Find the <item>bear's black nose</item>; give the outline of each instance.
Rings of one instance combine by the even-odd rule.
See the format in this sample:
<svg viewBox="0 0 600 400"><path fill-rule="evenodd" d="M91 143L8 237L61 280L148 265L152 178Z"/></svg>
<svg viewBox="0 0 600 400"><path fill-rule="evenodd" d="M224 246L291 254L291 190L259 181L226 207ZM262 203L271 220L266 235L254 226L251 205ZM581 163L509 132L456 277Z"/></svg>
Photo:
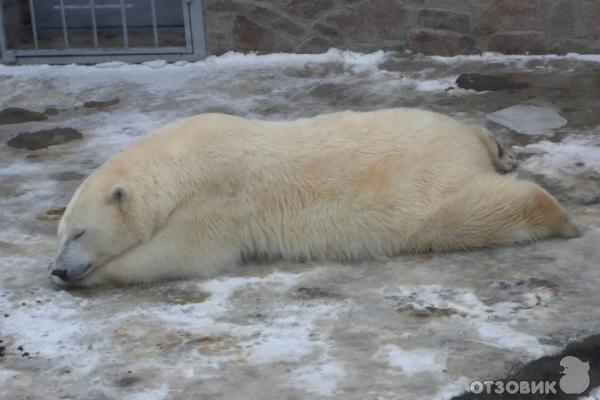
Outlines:
<svg viewBox="0 0 600 400"><path fill-rule="evenodd" d="M51 275L57 276L59 278L64 281L67 281L68 279L68 275L67 270L63 269L55 269L51 271Z"/></svg>

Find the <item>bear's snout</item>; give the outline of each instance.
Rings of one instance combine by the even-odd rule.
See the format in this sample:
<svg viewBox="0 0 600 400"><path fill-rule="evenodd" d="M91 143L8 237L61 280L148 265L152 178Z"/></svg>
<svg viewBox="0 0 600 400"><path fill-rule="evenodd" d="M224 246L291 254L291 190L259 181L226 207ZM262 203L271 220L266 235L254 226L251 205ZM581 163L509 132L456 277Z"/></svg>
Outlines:
<svg viewBox="0 0 600 400"><path fill-rule="evenodd" d="M55 269L51 271L51 275L59 278L64 281L68 281L69 279L67 270L63 269Z"/></svg>
<svg viewBox="0 0 600 400"><path fill-rule="evenodd" d="M88 264L86 265L81 265L75 268L56 268L51 271L50 275L54 282L58 284L75 281L80 279L87 275L91 270L92 264Z"/></svg>

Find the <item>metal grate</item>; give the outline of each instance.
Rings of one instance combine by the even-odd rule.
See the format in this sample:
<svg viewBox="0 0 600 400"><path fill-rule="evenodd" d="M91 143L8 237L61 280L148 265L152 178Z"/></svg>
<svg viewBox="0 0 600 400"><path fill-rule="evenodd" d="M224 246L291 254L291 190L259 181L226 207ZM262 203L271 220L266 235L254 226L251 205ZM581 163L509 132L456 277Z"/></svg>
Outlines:
<svg viewBox="0 0 600 400"><path fill-rule="evenodd" d="M120 60L130 62L138 62L159 58L170 61L181 60L197 60L205 57L205 49L202 8L201 0L24 0L18 5L29 8L22 12L28 17L31 32L26 41L11 39L6 32L7 20L4 12L7 0L0 0L0 50L3 63L49 63L54 64L77 63L95 63L110 60ZM131 37L132 31L136 33L133 42ZM157 2L161 2L161 8L157 7ZM181 35L181 40L173 38ZM177 30L178 35L171 33Z"/></svg>

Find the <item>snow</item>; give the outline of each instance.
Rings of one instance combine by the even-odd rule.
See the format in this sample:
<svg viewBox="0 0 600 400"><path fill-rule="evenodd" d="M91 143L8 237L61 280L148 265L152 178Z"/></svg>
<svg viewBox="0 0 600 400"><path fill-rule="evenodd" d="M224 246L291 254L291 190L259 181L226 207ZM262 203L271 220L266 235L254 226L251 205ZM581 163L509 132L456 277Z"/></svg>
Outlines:
<svg viewBox="0 0 600 400"><path fill-rule="evenodd" d="M551 177L560 177L569 172L573 173L584 168L590 170L594 170L600 173L600 140L597 136L585 137L572 136L558 143L545 140L517 148L521 152L530 152L534 154L524 163L523 168L535 171Z"/></svg>
<svg viewBox="0 0 600 400"><path fill-rule="evenodd" d="M437 285L422 285L420 286L402 286L394 288L387 287L385 292L388 297L404 299L396 304L403 310L410 305L410 309L425 310L429 307L451 310L455 312L447 318L455 319L455 323L462 325L461 331L469 332L469 336L476 333L473 339L490 346L510 350L518 350L533 357L538 357L556 351L555 347L540 344L539 340L532 336L518 331L505 322L507 319L518 318L524 309L530 308L532 299L537 302L542 298L549 298L545 290L537 290L533 293L526 293L513 302L500 302L491 307L485 304L471 290L464 288L448 288ZM431 357L424 355L426 361Z"/></svg>
<svg viewBox="0 0 600 400"><path fill-rule="evenodd" d="M310 364L300 368L296 372L296 376L290 380L290 386L294 387L305 388L308 392L318 394L324 396L334 396L338 381L342 379L345 373L343 364L336 361L328 361L320 364Z"/></svg>
<svg viewBox="0 0 600 400"><path fill-rule="evenodd" d="M600 63L600 55L596 54L587 54L569 53L565 55L506 55L494 52L485 52L480 55L461 55L448 57L444 56L430 56L431 59L439 62L448 64L463 63L469 61L484 62L489 63L493 62L508 63L518 61L527 62L536 60L546 61L567 60Z"/></svg>
<svg viewBox="0 0 600 400"><path fill-rule="evenodd" d="M474 324L483 343L502 349L517 350L535 357L540 357L558 350L555 346L550 346L542 345L537 338L527 334L518 331L505 324L502 324L483 321Z"/></svg>
<svg viewBox="0 0 600 400"><path fill-rule="evenodd" d="M446 360L439 352L425 349L420 349L404 350L394 345L388 345L381 350L387 354L387 360L390 365L395 368L399 368L405 375L412 376L423 372L440 373L444 370Z"/></svg>

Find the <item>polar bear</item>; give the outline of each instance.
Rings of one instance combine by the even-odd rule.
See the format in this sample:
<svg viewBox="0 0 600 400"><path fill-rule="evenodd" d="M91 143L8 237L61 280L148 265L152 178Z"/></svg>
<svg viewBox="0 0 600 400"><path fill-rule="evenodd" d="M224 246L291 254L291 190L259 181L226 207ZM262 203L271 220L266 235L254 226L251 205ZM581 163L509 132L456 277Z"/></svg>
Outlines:
<svg viewBox="0 0 600 400"><path fill-rule="evenodd" d="M352 260L395 255L405 252L440 252L525 242L551 236L575 237L581 232L558 202L538 185L501 174L513 168L512 158L488 131L430 111L402 108L367 112L341 112L290 121L264 121L219 114L203 114L166 125L116 154L87 178L75 192L58 226L59 250L52 275L55 282L67 285L87 286L105 283L140 283L188 277L210 277L235 267L244 259L255 257L312 260L319 259Z"/></svg>

